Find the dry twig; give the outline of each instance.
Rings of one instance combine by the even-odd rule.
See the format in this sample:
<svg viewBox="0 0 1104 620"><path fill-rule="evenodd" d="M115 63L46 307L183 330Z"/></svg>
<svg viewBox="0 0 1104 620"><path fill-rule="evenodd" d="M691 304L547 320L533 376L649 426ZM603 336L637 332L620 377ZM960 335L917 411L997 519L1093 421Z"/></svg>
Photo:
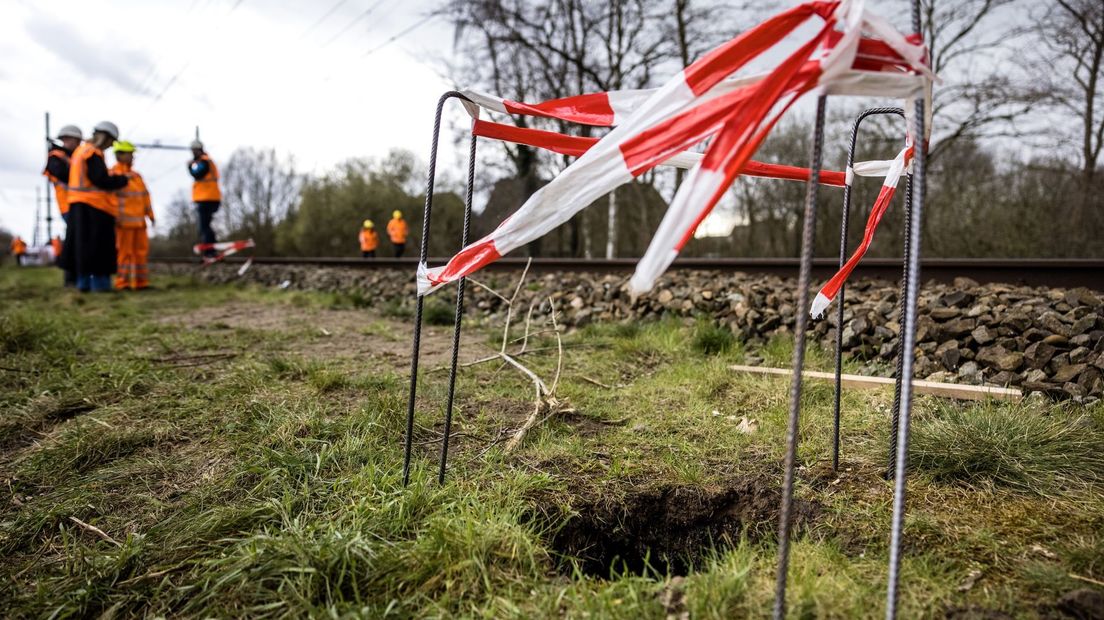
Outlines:
<svg viewBox="0 0 1104 620"><path fill-rule="evenodd" d="M104 540L116 546L121 547L121 543L114 539L104 531L96 527L84 522L73 516L69 516L69 520L70 520L83 529L92 533Z"/></svg>
<svg viewBox="0 0 1104 620"><path fill-rule="evenodd" d="M1069 573L1069 577L1073 579L1082 581L1099 586L1104 587L1104 581L1099 580L1091 578L1072 573Z"/></svg>

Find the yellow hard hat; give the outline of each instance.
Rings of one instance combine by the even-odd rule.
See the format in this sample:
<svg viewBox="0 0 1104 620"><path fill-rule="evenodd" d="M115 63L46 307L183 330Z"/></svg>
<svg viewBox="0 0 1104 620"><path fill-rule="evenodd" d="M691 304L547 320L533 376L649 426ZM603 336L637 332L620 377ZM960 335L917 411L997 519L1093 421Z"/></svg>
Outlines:
<svg viewBox="0 0 1104 620"><path fill-rule="evenodd" d="M369 218L368 220L364 220L363 225L364 228L374 228L374 224Z"/></svg>
<svg viewBox="0 0 1104 620"><path fill-rule="evenodd" d="M392 215L394 216L392 217L397 219L402 218L402 214L400 210L395 210Z"/></svg>
<svg viewBox="0 0 1104 620"><path fill-rule="evenodd" d="M113 146L116 153L131 153L135 152L136 148L131 142L127 141L115 141Z"/></svg>

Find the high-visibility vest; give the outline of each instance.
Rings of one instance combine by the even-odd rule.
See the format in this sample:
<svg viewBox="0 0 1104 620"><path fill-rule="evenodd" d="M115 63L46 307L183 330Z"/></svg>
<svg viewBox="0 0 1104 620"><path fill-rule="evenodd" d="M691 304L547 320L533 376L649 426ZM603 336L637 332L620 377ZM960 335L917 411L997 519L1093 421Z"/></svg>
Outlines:
<svg viewBox="0 0 1104 620"><path fill-rule="evenodd" d="M124 188L116 192L118 203L118 209L116 217L116 226L122 228L146 228L146 216L152 217L152 209L149 193L140 174L130 168L132 167L117 162L111 169L111 173L117 175L127 175L129 184Z"/></svg>
<svg viewBox="0 0 1104 620"><path fill-rule="evenodd" d="M217 167L207 154L203 153L196 161L205 161L208 165L208 172L202 179L198 179L193 182L192 195L193 202L198 202L221 201L221 192L218 184L219 180L219 173Z"/></svg>
<svg viewBox="0 0 1104 620"><path fill-rule="evenodd" d="M404 244L406 241L408 233L408 226L405 220L397 218L392 218L387 225L387 231L389 235L391 242L395 244Z"/></svg>
<svg viewBox="0 0 1104 620"><path fill-rule="evenodd" d="M359 239L362 252L374 251L378 248L379 242L378 235L374 229L362 228L360 232Z"/></svg>
<svg viewBox="0 0 1104 620"><path fill-rule="evenodd" d="M58 237L55 237L51 239L50 243L55 259L60 256L63 248L62 240Z"/></svg>
<svg viewBox="0 0 1104 620"><path fill-rule="evenodd" d="M94 155L98 155L102 158L103 152L88 142L82 142L73 154L70 164L70 171L68 193L67 198L70 205L77 203L84 203L103 211L115 217L117 210L114 192L101 189L93 185L87 175L87 160Z"/></svg>
<svg viewBox="0 0 1104 620"><path fill-rule="evenodd" d="M14 238L11 243L11 251L13 255L20 255L26 253L27 246L25 242L20 238Z"/></svg>
<svg viewBox="0 0 1104 620"><path fill-rule="evenodd" d="M43 175L49 179L54 188L59 211L63 215L67 213L69 207L67 195L68 185L68 179L58 179L48 169L43 171ZM70 162L70 156L64 149L54 147L50 149L48 153L48 157L55 156L65 161L68 166Z"/></svg>

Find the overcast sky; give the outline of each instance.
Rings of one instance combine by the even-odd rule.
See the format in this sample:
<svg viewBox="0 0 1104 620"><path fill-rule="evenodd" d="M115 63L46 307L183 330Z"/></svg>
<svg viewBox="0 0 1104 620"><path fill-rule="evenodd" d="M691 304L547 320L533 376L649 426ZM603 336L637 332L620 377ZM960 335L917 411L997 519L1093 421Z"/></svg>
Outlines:
<svg viewBox="0 0 1104 620"><path fill-rule="evenodd" d="M35 186L44 187L41 172L45 159L44 112L49 111L54 134L62 124L77 124L87 136L95 123L109 119L118 125L125 140L187 145L197 125L210 154L221 163L239 146L270 147L295 156L299 171L321 173L345 157L382 155L394 147L405 147L426 158L435 100L449 86L438 73L439 61L451 50L451 28L438 20L422 21L436 0L156 0L113 0L108 2L0 0L0 133L6 140L0 155L0 225L29 239L34 227ZM188 152L146 150L137 153L136 166L150 186L155 206L163 209L176 192L191 185L186 170Z"/></svg>

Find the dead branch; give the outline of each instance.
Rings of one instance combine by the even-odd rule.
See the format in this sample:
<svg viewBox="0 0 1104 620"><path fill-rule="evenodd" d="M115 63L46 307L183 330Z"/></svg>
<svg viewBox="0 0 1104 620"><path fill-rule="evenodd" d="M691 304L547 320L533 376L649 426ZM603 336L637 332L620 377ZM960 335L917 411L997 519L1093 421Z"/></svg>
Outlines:
<svg viewBox="0 0 1104 620"><path fill-rule="evenodd" d="M74 516L69 516L69 520L71 521L83 529L92 533L104 540L116 546L121 547L122 544L100 529L82 521Z"/></svg>
<svg viewBox="0 0 1104 620"><path fill-rule="evenodd" d="M505 446L506 453L513 452L522 442L531 429L541 424L553 415L567 410L563 403L553 397L562 374L564 349L560 328L557 321L557 309L554 301L550 296L552 330L540 330L536 333L554 332L556 337L557 364L551 387L531 369L520 362L517 357L553 347L528 349L528 342L532 333L532 317L538 303L532 299L525 317L524 332L520 338L510 339L510 329L516 315L514 311L517 300L531 266L531 258L526 264L509 299L482 283L476 283L504 301L507 307L500 347L496 354L461 364L465 367L498 360L512 367L532 382L534 392L532 412L518 429L509 438ZM516 353L509 352L508 347L520 340L521 346ZM438 442L441 438L422 442L426 444ZM444 366L433 370L444 370ZM452 438L463 433L455 433ZM497 438L491 445L499 442Z"/></svg>
<svg viewBox="0 0 1104 620"><path fill-rule="evenodd" d="M512 295L510 299L507 303L507 313L505 322L501 348L500 352L505 354L508 343L508 337L513 315L514 303L521 289L531 264L531 256L527 261L526 265L519 279Z"/></svg>
<svg viewBox="0 0 1104 620"><path fill-rule="evenodd" d="M183 368L204 365L237 357L239 353L217 353L215 354L201 355L179 358L178 362L161 363L160 360L150 360L159 363L161 368Z"/></svg>
<svg viewBox="0 0 1104 620"><path fill-rule="evenodd" d="M1104 587L1104 581L1099 580L1087 577L1072 573L1068 573L1070 578L1099 586Z"/></svg>
<svg viewBox="0 0 1104 620"><path fill-rule="evenodd" d="M503 352L498 355L502 360L514 367L533 381L536 387L538 400L546 396L550 396L552 392L544 382L535 373L508 354Z"/></svg>
<svg viewBox="0 0 1104 620"><path fill-rule="evenodd" d="M536 304L536 297L531 302L526 317L525 330L522 339L522 344L519 353L524 353L527 347L528 340L530 335L530 327L532 315Z"/></svg>
<svg viewBox="0 0 1104 620"><path fill-rule="evenodd" d="M585 376L580 376L581 379L587 382L600 387L607 389L615 389L614 386L609 385L592 378Z"/></svg>
<svg viewBox="0 0 1104 620"><path fill-rule="evenodd" d="M556 308L554 300L550 296L551 319L557 340L557 349L558 353L556 371L551 388L546 387L540 379L533 373L519 364L517 368L532 378L536 389L533 411L505 446L505 451L510 454L520 445L531 429L542 424L552 416L565 410L563 404L555 398L554 394L562 372L563 354L562 340L556 318ZM540 417L543 412L547 415ZM502 354L505 360L506 355Z"/></svg>
<svg viewBox="0 0 1104 620"><path fill-rule="evenodd" d="M563 349L562 340L556 318L556 307L553 299L549 296L549 300L551 311L551 320L556 336L558 353L556 370L550 394L554 393L560 379L562 370L563 354Z"/></svg>
<svg viewBox="0 0 1104 620"><path fill-rule="evenodd" d="M506 298L492 288L473 278L469 276L466 279L466 280L484 289L500 299L504 302L508 304L510 303L510 300Z"/></svg>

